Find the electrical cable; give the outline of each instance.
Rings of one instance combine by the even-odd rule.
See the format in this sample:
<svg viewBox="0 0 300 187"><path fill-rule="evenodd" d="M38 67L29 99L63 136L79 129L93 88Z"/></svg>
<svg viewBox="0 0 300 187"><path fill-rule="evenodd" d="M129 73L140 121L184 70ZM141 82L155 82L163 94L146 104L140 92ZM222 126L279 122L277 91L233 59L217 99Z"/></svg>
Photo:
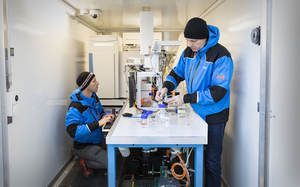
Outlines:
<svg viewBox="0 0 300 187"><path fill-rule="evenodd" d="M177 153L177 154L181 162L182 163L174 163L171 168L172 175L177 179L180 180L182 180L185 176L187 179L186 187L188 187L190 182L189 179L189 174L184 162L183 161L178 152ZM176 173L174 169L176 166L180 166L183 170L183 173L181 175Z"/></svg>
<svg viewBox="0 0 300 187"><path fill-rule="evenodd" d="M167 52L172 56L170 57L172 61L172 63L166 67L165 72L164 70L163 77L167 71L168 70L169 70L171 66L172 66L174 62L173 57L173 53L172 53L168 51L165 52Z"/></svg>
<svg viewBox="0 0 300 187"><path fill-rule="evenodd" d="M142 112L144 111L140 109L136 106L136 102L135 101L134 106L136 109L137 110L141 112Z"/></svg>
<svg viewBox="0 0 300 187"><path fill-rule="evenodd" d="M187 158L187 160L185 165L186 167L189 161L189 158L193 150L193 148L192 148Z"/></svg>
<svg viewBox="0 0 300 187"><path fill-rule="evenodd" d="M153 65L152 61L154 53L154 49L156 49L157 43L155 43L151 52L150 61L153 72L161 78L163 82L163 79L162 74L161 76L158 71L157 73L153 67ZM155 87L159 87L160 85L155 84ZM158 70L159 68L159 64L157 64L158 66Z"/></svg>
<svg viewBox="0 0 300 187"><path fill-rule="evenodd" d="M174 60L174 53L172 53L168 51L166 52L170 53L172 61L172 63L168 66L166 70L164 71L163 75L164 77L165 73L167 73L170 68L170 66L171 68L174 63L176 59L176 57Z"/></svg>

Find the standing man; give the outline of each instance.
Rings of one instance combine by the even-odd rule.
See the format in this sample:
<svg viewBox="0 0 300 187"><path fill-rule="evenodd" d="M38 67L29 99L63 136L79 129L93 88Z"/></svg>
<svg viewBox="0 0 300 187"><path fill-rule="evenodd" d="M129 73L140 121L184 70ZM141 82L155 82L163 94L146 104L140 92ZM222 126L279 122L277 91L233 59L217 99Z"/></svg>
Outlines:
<svg viewBox="0 0 300 187"><path fill-rule="evenodd" d="M230 98L230 91L229 87L232 77L234 67L231 55L227 49L218 43L220 34L218 28L207 24L203 19L195 17L189 20L184 31L184 36L188 42L188 46L182 54L178 63L167 77L162 89L159 90L156 95L156 100L161 101L167 92L174 90L178 86L181 81L185 80L188 94L175 96L168 100L168 103L174 103L180 105L184 103L189 103L195 112L203 118L208 123L208 145L204 146L205 183L205 187L221 187L221 160L222 146L224 131L229 114Z"/></svg>
<svg viewBox="0 0 300 187"><path fill-rule="evenodd" d="M94 92L97 92L99 83L96 79L95 75L90 72L82 72L78 77L76 83L80 87L73 92L70 97L71 101L66 117L66 130L70 136L74 139L74 149L75 153L79 158L79 164L82 170L85 177L93 177L94 173L93 169L107 168L108 162L107 151L100 147L100 143L103 137L102 131L102 127L105 123L114 121L114 115L105 113L98 97Z"/></svg>

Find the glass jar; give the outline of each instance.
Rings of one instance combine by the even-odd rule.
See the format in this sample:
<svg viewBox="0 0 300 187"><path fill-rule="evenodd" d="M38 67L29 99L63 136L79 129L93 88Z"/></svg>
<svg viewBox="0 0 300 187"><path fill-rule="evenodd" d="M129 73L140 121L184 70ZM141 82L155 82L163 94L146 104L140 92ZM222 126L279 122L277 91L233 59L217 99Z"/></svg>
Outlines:
<svg viewBox="0 0 300 187"><path fill-rule="evenodd" d="M183 105L179 105L177 108L178 118L185 118L186 117L185 104L181 104Z"/></svg>
<svg viewBox="0 0 300 187"><path fill-rule="evenodd" d="M154 115L153 111L148 111L145 113L149 116L147 117L148 125L148 126L152 126L155 125L155 113Z"/></svg>
<svg viewBox="0 0 300 187"><path fill-rule="evenodd" d="M141 126L144 128L148 127L147 115L142 115L141 118Z"/></svg>

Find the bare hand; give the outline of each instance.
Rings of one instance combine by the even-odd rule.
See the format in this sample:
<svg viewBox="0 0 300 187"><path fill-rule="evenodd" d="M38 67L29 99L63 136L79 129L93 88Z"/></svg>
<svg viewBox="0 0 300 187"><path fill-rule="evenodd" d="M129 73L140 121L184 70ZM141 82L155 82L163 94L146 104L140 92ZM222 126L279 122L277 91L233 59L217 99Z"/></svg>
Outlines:
<svg viewBox="0 0 300 187"><path fill-rule="evenodd" d="M176 105L180 105L184 104L184 103L183 99L184 95L176 95L178 96L174 96L167 101L167 103L175 103Z"/></svg>
<svg viewBox="0 0 300 187"><path fill-rule="evenodd" d="M162 101L164 97L164 95L165 97L168 91L168 89L167 88L163 88L161 89L160 90L156 92L156 97L154 98L158 101Z"/></svg>
<svg viewBox="0 0 300 187"><path fill-rule="evenodd" d="M111 122L113 122L115 118L115 115L113 114L107 114L104 116L109 116L111 118Z"/></svg>
<svg viewBox="0 0 300 187"><path fill-rule="evenodd" d="M98 123L100 127L109 122L111 122L111 117L106 115L104 115L101 120L98 121Z"/></svg>

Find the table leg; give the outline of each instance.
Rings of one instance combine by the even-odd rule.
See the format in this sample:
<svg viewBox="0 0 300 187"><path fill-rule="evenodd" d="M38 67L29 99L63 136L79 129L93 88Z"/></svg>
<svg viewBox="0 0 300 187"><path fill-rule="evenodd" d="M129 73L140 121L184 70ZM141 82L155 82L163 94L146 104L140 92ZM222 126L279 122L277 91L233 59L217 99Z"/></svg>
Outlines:
<svg viewBox="0 0 300 187"><path fill-rule="evenodd" d="M203 145L199 145L195 147L195 167L194 165L195 171L195 175L194 179L195 185L193 186L202 187L203 185Z"/></svg>
<svg viewBox="0 0 300 187"><path fill-rule="evenodd" d="M108 186L111 187L116 187L116 154L115 147L112 145L108 144L107 146L108 154Z"/></svg>

